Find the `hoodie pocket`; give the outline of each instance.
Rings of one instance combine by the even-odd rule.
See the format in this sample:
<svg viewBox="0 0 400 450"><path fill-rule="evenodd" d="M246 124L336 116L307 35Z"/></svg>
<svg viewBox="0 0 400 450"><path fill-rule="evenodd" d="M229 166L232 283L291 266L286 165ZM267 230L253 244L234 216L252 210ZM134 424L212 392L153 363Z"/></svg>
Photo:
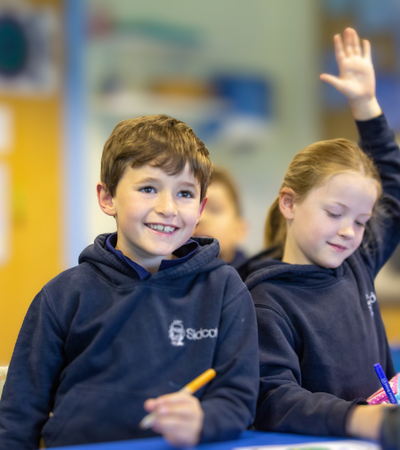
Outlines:
<svg viewBox="0 0 400 450"><path fill-rule="evenodd" d="M67 393L45 425L42 431L46 446L60 446L142 438L156 436L151 430L142 430L138 428L139 421L147 414L143 407L145 400L156 397L166 392L144 391L120 391L94 386L80 385L73 388Z"/></svg>

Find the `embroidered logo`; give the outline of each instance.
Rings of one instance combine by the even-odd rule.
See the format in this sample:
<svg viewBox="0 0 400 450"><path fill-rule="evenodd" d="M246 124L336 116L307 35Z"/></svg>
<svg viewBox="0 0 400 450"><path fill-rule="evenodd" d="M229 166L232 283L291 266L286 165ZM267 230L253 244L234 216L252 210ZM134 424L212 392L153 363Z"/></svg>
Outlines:
<svg viewBox="0 0 400 450"><path fill-rule="evenodd" d="M207 338L216 338L218 335L218 328L206 329L200 328L198 331L193 328L189 328L185 329L182 320L173 320L169 327L168 334L169 337L173 346L183 346L185 337L189 340L199 340Z"/></svg>
<svg viewBox="0 0 400 450"><path fill-rule="evenodd" d="M372 305L377 301L376 295L372 292L368 293L370 294L366 294L367 304L370 311L371 316L374 316L374 313Z"/></svg>
<svg viewBox="0 0 400 450"><path fill-rule="evenodd" d="M168 330L169 337L173 346L182 346L184 345L183 341L185 336L185 330L183 324L181 320L174 320L169 327L169 332Z"/></svg>

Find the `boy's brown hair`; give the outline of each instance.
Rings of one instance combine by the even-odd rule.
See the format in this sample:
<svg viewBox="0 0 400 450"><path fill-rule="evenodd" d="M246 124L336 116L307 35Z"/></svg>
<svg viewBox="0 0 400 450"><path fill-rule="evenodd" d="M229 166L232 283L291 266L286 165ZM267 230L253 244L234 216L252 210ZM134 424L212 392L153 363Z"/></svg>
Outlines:
<svg viewBox="0 0 400 450"><path fill-rule="evenodd" d="M183 122L166 115L149 115L122 121L117 124L104 146L101 162L101 179L111 196L115 196L118 183L127 167L139 167L146 164L162 169L169 175L175 175L181 172L187 164L201 187L200 201L204 199L210 180L212 172L212 164L209 157L209 152L203 142L199 139L191 128Z"/></svg>

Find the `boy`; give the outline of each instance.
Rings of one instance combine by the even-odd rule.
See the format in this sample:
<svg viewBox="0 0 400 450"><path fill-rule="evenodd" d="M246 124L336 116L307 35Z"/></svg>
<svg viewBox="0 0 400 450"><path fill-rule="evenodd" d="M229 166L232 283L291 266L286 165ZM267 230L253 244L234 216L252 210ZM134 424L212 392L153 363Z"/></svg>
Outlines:
<svg viewBox="0 0 400 450"><path fill-rule="evenodd" d="M42 434L48 447L146 437L159 433L175 446L189 446L206 441L233 438L252 423L258 389L258 359L255 315L250 295L234 270L216 257L219 251L218 242L212 239L190 238L206 203L205 196L212 168L207 149L187 125L168 116L156 115L123 121L117 125L105 145L102 156L101 181L97 187L98 200L102 211L116 218L117 234L100 235L80 256L78 266L64 272L49 282L35 298L24 321L13 355L0 406L0 449L36 449ZM177 391L211 366L218 375L194 396ZM156 418L151 431L138 430L139 422L147 412L155 412Z"/></svg>

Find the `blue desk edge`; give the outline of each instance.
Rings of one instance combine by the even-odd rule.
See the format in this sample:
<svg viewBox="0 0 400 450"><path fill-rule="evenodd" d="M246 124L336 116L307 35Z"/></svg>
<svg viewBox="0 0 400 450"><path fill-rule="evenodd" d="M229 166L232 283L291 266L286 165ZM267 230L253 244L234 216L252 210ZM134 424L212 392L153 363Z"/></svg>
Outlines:
<svg viewBox="0 0 400 450"><path fill-rule="evenodd" d="M197 450L229 450L242 447L266 445L285 445L300 444L327 441L333 441L344 440L340 438L304 435L287 433L275 433L247 430L242 433L239 438L235 440L203 444L193 448ZM113 442L62 447L65 450L171 450L176 448L169 445L162 437L145 439ZM50 447L46 450L52 450Z"/></svg>

